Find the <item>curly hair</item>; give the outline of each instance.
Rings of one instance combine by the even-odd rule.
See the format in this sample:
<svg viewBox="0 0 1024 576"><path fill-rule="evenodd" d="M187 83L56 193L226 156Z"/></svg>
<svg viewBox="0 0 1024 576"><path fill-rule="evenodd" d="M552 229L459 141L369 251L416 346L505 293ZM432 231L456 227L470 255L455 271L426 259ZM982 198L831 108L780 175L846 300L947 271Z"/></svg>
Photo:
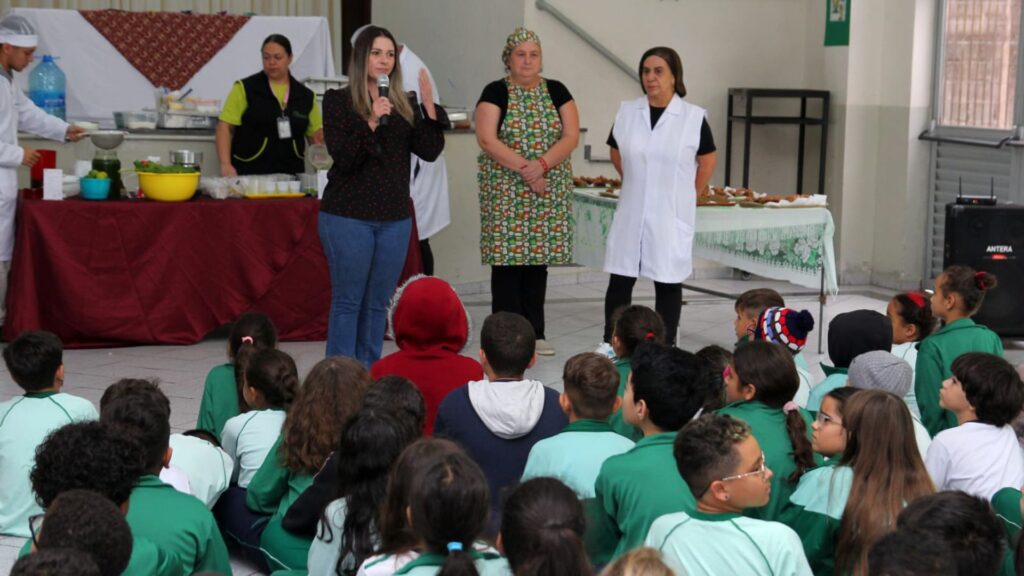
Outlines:
<svg viewBox="0 0 1024 576"><path fill-rule="evenodd" d="M146 468L143 447L133 435L120 433L106 424L95 421L68 424L52 432L36 450L35 463L30 473L30 480L38 503L45 509L63 492L73 489L84 489L96 492L118 505L128 500L136 481Z"/></svg>
<svg viewBox="0 0 1024 576"><path fill-rule="evenodd" d="M92 557L88 554L79 550L68 548L53 548L34 552L20 558L11 569L10 576L101 576L100 571Z"/></svg>
<svg viewBox="0 0 1024 576"><path fill-rule="evenodd" d="M318 470L340 442L341 432L362 405L365 394L372 381L366 369L356 360L340 357L329 357L317 363L310 371L289 410L282 429L283 440L279 449L279 455L285 468L291 472L313 474Z"/></svg>
<svg viewBox="0 0 1024 576"><path fill-rule="evenodd" d="M673 452L678 470L694 497L699 498L706 492L714 480L733 474L740 462L740 454L735 447L753 433L746 422L727 415L705 414L686 424L677 435L673 444Z"/></svg>
<svg viewBox="0 0 1024 576"><path fill-rule="evenodd" d="M102 576L119 576L129 564L133 542L132 534L122 511L107 498L88 490L75 489L64 492L53 501L45 516L45 528L38 536L38 548L42 550L54 548L72 548L88 553L96 563Z"/></svg>

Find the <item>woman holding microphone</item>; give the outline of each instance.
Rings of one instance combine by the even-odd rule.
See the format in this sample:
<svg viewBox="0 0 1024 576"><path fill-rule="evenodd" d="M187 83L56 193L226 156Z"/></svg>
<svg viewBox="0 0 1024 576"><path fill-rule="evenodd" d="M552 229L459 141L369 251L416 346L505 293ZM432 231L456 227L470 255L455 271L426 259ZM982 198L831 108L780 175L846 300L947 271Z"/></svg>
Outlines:
<svg viewBox="0 0 1024 576"><path fill-rule="evenodd" d="M411 227L411 208L409 180L411 154L432 162L442 153L447 116L434 104L431 85L425 70L419 74L420 105L403 93L401 69L397 59L397 42L388 30L373 26L358 35L349 68L350 84L346 89L329 91L324 98L325 141L334 163L329 173L319 216L319 234L330 272L332 289L326 356L342 355L356 358L368 368L381 356L387 305L396 287L407 252ZM384 85L396 88L383 94Z"/></svg>
<svg viewBox="0 0 1024 576"><path fill-rule="evenodd" d="M708 184L716 162L715 147L704 109L682 100L686 96L681 60L673 48L655 47L645 52L640 60L639 73L644 96L621 104L608 140L612 160L622 179L621 196L608 237L604 270L611 274L605 300L604 343L611 341L611 317L618 308L630 304L633 287L638 277L650 278L655 284L656 302L655 307L665 324L667 342L674 345L679 323L682 301L682 283L692 273L692 251L696 210L696 193Z"/></svg>

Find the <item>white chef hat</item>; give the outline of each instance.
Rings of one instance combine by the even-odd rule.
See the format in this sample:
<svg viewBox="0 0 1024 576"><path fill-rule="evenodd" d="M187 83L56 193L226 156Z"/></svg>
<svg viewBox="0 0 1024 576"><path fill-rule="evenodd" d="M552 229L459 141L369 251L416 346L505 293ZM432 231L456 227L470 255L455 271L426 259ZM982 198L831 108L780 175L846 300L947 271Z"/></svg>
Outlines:
<svg viewBox="0 0 1024 576"><path fill-rule="evenodd" d="M28 48L35 48L38 44L38 36L34 27L26 18L17 14L8 14L0 20L0 44L8 44L19 47Z"/></svg>

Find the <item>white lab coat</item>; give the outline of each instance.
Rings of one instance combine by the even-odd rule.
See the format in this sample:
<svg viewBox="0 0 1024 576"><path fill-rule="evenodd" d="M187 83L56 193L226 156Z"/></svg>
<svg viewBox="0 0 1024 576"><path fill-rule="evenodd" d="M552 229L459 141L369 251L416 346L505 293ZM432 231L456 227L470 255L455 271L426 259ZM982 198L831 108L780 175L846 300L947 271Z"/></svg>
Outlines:
<svg viewBox="0 0 1024 576"><path fill-rule="evenodd" d="M646 96L622 103L616 117L613 132L621 154L623 174L621 195L608 238L604 268L606 272L634 278L641 277L664 283L682 283L692 273L692 251L696 211L695 181L697 168L696 158L705 110L684 101L675 95L653 129L650 124L650 109Z"/></svg>
<svg viewBox="0 0 1024 576"><path fill-rule="evenodd" d="M23 160L23 149L18 146L18 130L29 132L54 140L64 140L68 126L67 123L42 111L6 76L0 73L0 261L7 262L12 259L14 240L14 225L17 202L17 170Z"/></svg>
<svg viewBox="0 0 1024 576"><path fill-rule="evenodd" d="M435 162L427 162L412 154L410 178L410 192L414 205L419 240L426 240L451 223L446 162L443 153ZM403 77L403 91L415 91L419 96L419 74L421 69L426 69L425 63L404 44L399 59ZM435 104L439 104L440 100L436 84L428 69Z"/></svg>

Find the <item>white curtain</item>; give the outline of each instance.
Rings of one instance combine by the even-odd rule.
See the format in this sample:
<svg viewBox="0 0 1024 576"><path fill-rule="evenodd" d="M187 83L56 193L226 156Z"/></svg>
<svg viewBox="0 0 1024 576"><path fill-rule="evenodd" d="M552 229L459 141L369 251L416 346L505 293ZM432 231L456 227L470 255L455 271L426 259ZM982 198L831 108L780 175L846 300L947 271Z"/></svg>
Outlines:
<svg viewBox="0 0 1024 576"><path fill-rule="evenodd" d="M80 10L101 9L118 9L130 11L192 11L196 13L211 13L226 12L232 14L250 14L264 16L318 16L326 18L330 27L331 43L335 65L339 74L342 60L340 39L341 33L341 4L343 0L0 0L0 12L5 12L12 7L46 8Z"/></svg>

